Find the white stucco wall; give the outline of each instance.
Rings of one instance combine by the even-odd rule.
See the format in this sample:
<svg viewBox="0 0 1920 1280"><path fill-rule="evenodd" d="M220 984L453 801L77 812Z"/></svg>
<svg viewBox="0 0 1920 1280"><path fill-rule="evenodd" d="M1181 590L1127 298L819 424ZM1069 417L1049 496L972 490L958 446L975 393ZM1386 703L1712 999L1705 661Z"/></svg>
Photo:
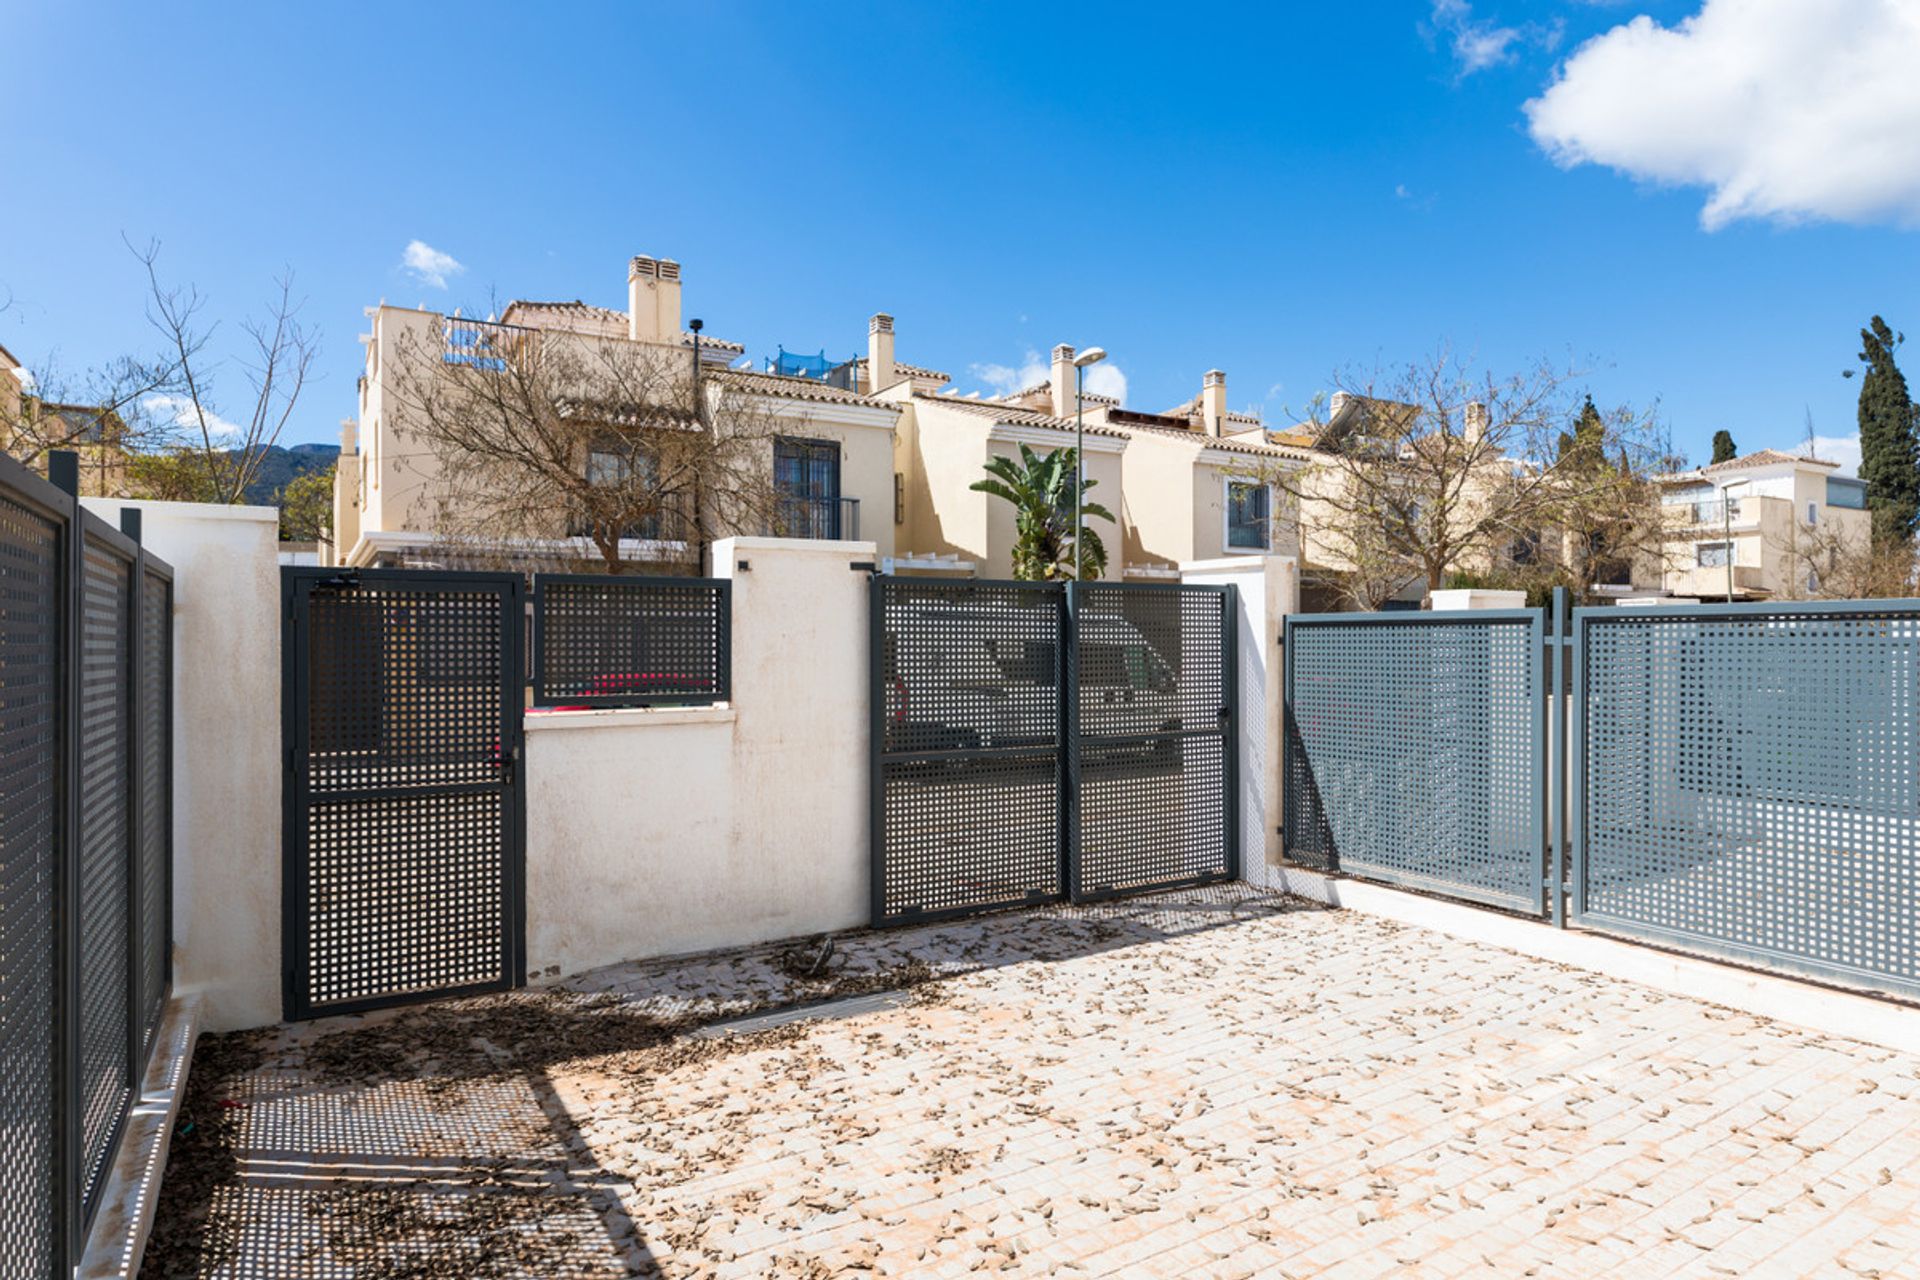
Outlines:
<svg viewBox="0 0 1920 1280"><path fill-rule="evenodd" d="M1298 609L1300 574L1296 556L1240 556L1186 563L1181 566L1182 581L1193 584L1237 586L1240 612L1238 642L1241 853L1243 878L1252 885L1281 888L1281 795L1283 680L1281 633L1285 616Z"/></svg>
<svg viewBox="0 0 1920 1280"><path fill-rule="evenodd" d="M86 499L84 505L117 526L122 507L142 511L142 544L174 568L173 796L175 992L203 994L204 1029L218 1031L271 1024L280 1017L281 749L277 537L277 511L271 507Z"/></svg>
<svg viewBox="0 0 1920 1280"><path fill-rule="evenodd" d="M529 715L526 750L528 970L536 982L624 960L738 945L859 926L868 918L868 575L849 566L876 558L874 544L737 538L715 544L714 573L733 580L733 702L723 707Z"/></svg>

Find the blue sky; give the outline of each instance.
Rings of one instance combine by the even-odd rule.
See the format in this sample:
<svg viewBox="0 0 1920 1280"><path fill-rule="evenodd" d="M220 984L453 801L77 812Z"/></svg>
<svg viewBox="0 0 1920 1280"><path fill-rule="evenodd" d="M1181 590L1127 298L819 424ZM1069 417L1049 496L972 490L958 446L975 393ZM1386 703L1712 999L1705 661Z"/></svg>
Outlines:
<svg viewBox="0 0 1920 1280"><path fill-rule="evenodd" d="M1207 367L1227 369L1232 402L1282 421L1342 368L1413 359L1445 341L1501 371L1545 355L1584 363L1596 400L1658 406L1680 445L1698 458L1721 426L1746 448L1799 442L1808 410L1824 436L1852 432L1856 331L1875 311L1920 333L1920 164L1909 142L1876 138L1804 96L1867 84L1865 109L1920 137L1907 92L1857 59L1912 34L1886 30L1890 0L1700 0L1639 4L1429 1L1247 8L940 6L41 5L12 12L0 114L9 124L0 232L0 341L29 364L78 368L148 344L139 269L120 237L161 240L163 271L206 292L228 338L287 266L324 341L318 373L286 440L331 440L353 407L363 307L379 301L486 310L491 298L574 298L623 307L626 258L642 251L684 263L687 312L751 350L860 351L872 311L897 316L900 358L953 371L964 390L1063 341L1107 346L1134 408L1163 409L1195 392ZM1766 61L1828 58L1806 39L1770 50L1749 37L1794 2L1855 28L1834 78L1776 75ZM460 264L440 288L405 269L402 253L416 239ZM1751 103L1754 79L1803 85L1779 102ZM1712 83L1688 57L1729 72L1718 100Z"/></svg>

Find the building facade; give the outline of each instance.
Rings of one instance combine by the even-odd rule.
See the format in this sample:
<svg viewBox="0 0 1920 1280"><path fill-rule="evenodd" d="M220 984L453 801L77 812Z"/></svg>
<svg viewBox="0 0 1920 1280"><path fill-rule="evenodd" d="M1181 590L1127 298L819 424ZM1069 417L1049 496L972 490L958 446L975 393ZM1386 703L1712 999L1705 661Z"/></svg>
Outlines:
<svg viewBox="0 0 1920 1280"><path fill-rule="evenodd" d="M1667 524L1663 561L1640 574L1645 584L1673 597L1746 601L1815 597L1822 593L1822 576L1831 573L1838 558L1864 553L1871 534L1863 481L1835 474L1839 464L1766 449L1724 462L1657 477Z"/></svg>
<svg viewBox="0 0 1920 1280"><path fill-rule="evenodd" d="M336 481L332 545L335 562L353 566L444 564L457 557L455 532L483 522L484 514L449 509L464 499L444 470L460 454L426 439L419 388L474 367L505 373L531 343L564 344L574 355L565 367L578 371L577 411L604 419L606 432L621 432L624 409L611 386L595 386L597 372L642 353L712 406L751 404L755 416L771 423L753 464L776 497L750 528L729 525L719 501L633 531L619 540L619 559L643 568L697 572L698 546L733 533L876 542L891 555L895 538L893 441L901 411L896 405L819 381L734 368L744 346L698 334L682 325L682 277L679 263L640 255L629 262L629 305L625 313L581 302L516 301L487 321L380 304L370 309L357 417L344 423ZM516 539L516 549L532 562L592 565L597 551L561 511L539 537ZM573 463L583 481L611 470L611 461L587 446Z"/></svg>

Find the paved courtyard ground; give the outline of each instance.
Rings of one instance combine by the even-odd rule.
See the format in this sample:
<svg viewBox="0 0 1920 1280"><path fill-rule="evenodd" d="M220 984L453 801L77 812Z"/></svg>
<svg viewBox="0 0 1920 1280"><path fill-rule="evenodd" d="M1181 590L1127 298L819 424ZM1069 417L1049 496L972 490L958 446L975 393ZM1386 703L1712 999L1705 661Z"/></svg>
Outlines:
<svg viewBox="0 0 1920 1280"><path fill-rule="evenodd" d="M149 1277L893 1276L1896 1275L1920 1272L1920 1060L1350 912L1322 910L1233 888L1091 908L1041 910L843 939L833 956L774 948L603 971L567 987L203 1041L144 1273ZM778 1010L821 999L811 1021Z"/></svg>

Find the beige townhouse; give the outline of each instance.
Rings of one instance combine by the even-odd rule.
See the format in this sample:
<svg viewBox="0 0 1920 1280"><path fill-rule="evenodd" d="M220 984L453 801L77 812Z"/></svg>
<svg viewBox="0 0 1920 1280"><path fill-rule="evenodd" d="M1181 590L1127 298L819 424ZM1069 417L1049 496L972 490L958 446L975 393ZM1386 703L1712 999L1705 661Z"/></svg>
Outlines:
<svg viewBox="0 0 1920 1280"><path fill-rule="evenodd" d="M1290 554L1299 548L1298 529L1275 478L1281 469L1303 465L1304 451L1269 444L1259 418L1227 410L1225 374L1211 370L1200 394L1161 415L1127 410L1110 396L1076 389L1075 348L1064 343L1052 349L1048 379L1005 396L957 395L947 373L897 360L894 317L880 313L869 320L868 355L854 362L850 384L904 407L896 445L902 527L892 567L898 572L999 578L1011 574L1016 514L1005 501L970 489L994 456L1015 457L1023 444L1043 453L1084 441L1086 476L1096 483L1088 496L1113 512L1119 523L1092 522L1108 551L1107 580L1176 578L1180 563L1239 554Z"/></svg>
<svg viewBox="0 0 1920 1280"><path fill-rule="evenodd" d="M1836 474L1836 463L1766 448L1734 459L1657 477L1667 524L1664 563L1652 566L1638 585L1656 586L1668 596L1756 601L1777 598L1804 598L1821 594L1821 579L1841 556L1863 554L1871 536L1864 481Z"/></svg>
<svg viewBox="0 0 1920 1280"><path fill-rule="evenodd" d="M357 418L344 423L336 481L332 552L335 563L364 567L447 563L451 557L449 495L455 489L440 474L446 452L429 446L409 424L409 396L396 393L454 367L503 361L524 342L569 343L605 362L642 348L671 367L683 360L690 379L697 363L708 403L723 393L744 395L775 424L763 453L764 478L779 495L779 528L707 528L709 534L750 532L825 539L865 539L891 556L896 536L894 438L903 411L898 405L824 382L732 367L745 354L742 344L696 334L682 324L683 273L678 262L642 255L628 264L628 308L623 312L578 301L513 301L495 318L484 320L386 305L370 308ZM685 518L648 522L618 542L621 560L686 570L694 555ZM549 537L522 541L532 562L592 562L595 553L565 512L555 512ZM620 407L597 402L594 386L580 387L581 413L604 413L610 430L620 429ZM605 463L589 451L577 461L585 478Z"/></svg>

